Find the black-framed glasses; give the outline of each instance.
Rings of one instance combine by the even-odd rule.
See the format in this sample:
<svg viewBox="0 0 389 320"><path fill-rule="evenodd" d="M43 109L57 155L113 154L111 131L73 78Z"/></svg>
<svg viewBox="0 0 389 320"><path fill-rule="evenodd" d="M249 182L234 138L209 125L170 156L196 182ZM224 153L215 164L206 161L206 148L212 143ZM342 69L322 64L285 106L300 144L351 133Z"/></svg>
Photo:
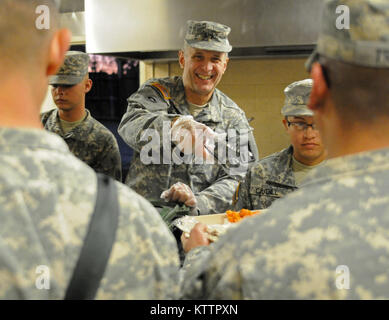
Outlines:
<svg viewBox="0 0 389 320"><path fill-rule="evenodd" d="M317 126L314 123L310 124L301 121L291 122L287 120L286 119L289 128L291 126L294 128L298 131L304 131L308 129L309 126L310 128L311 126L312 130L317 130Z"/></svg>

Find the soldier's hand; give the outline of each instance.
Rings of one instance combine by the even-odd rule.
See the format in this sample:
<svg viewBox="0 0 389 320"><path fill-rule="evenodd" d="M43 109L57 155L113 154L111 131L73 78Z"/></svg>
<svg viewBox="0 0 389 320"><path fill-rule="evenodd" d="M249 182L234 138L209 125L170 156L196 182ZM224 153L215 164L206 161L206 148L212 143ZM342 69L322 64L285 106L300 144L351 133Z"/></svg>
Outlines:
<svg viewBox="0 0 389 320"><path fill-rule="evenodd" d="M183 248L185 252L188 252L193 249L200 246L206 246L210 244L210 242L208 238L207 227L206 225L201 223L197 223L192 229L189 236L188 235L188 234L184 232L181 236L181 240Z"/></svg>
<svg viewBox="0 0 389 320"><path fill-rule="evenodd" d="M177 144L178 149L185 154L193 154L193 152L196 157L200 157L206 161L214 158L209 152L210 149L212 153L214 148L215 143L215 139L217 135L212 129L205 125L194 120L192 116L187 115L177 118L172 124L171 133L172 141Z"/></svg>
<svg viewBox="0 0 389 320"><path fill-rule="evenodd" d="M183 183L179 182L171 186L169 189L162 192L161 197L162 198L166 199L168 201L174 201L182 203L189 207L196 207L197 203L196 197L195 196L190 188L190 187Z"/></svg>

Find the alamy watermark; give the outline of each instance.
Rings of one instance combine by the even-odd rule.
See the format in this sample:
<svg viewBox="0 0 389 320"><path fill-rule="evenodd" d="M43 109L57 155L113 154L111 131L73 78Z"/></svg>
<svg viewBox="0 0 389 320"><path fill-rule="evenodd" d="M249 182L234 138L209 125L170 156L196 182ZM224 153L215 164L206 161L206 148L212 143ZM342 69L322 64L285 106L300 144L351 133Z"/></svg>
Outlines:
<svg viewBox="0 0 389 320"><path fill-rule="evenodd" d="M35 273L38 274L35 283L36 288L40 290L49 290L50 288L50 270L48 266L44 265L40 265L36 267L36 269Z"/></svg>
<svg viewBox="0 0 389 320"><path fill-rule="evenodd" d="M350 29L350 10L348 6L344 5L339 5L338 7L337 5L335 12L339 15L336 20L336 28L339 30L346 29Z"/></svg>
<svg viewBox="0 0 389 320"><path fill-rule="evenodd" d="M338 265L336 269L336 282L335 280L336 288L339 290L345 289L348 290L350 289L350 271L347 265Z"/></svg>
<svg viewBox="0 0 389 320"><path fill-rule="evenodd" d="M39 15L38 16L35 21L35 25L38 30L46 30L50 29L50 10L48 6L46 5L40 5L36 7L35 13Z"/></svg>
<svg viewBox="0 0 389 320"><path fill-rule="evenodd" d="M230 170L230 174L235 174L238 172L247 171L248 165L253 157L249 150L249 129L242 130L230 129L225 132L216 130L216 134L209 134L201 129L195 129L192 134L189 130L184 129L177 137L172 138L170 121L164 121L162 129L162 138L159 131L155 129L147 129L143 131L140 137L140 142L144 143L140 152L140 159L142 163L146 165L155 164L173 164L177 165L186 164L193 164L200 165L215 164L222 165Z"/></svg>

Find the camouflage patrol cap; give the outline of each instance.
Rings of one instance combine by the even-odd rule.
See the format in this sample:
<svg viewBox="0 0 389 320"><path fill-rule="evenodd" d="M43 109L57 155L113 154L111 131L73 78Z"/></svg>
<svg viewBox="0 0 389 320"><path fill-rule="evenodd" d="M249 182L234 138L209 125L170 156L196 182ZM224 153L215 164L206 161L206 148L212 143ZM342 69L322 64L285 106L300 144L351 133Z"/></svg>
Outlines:
<svg viewBox="0 0 389 320"><path fill-rule="evenodd" d="M185 38L186 43L190 46L195 48L213 51L224 52L229 52L232 50L232 46L229 43L228 39L228 35L231 31L230 27L219 23L208 21L196 21L191 20L187 21L188 27L187 32Z"/></svg>
<svg viewBox="0 0 389 320"><path fill-rule="evenodd" d="M307 106L313 83L312 79L307 79L303 80L294 82L286 87L284 91L285 97L285 103L281 111L282 115L287 116L313 116L313 113Z"/></svg>
<svg viewBox="0 0 389 320"><path fill-rule="evenodd" d="M49 84L54 85L74 85L80 83L88 72L89 58L88 54L78 51L68 51L66 54L65 59L63 64L60 68L56 75L49 77Z"/></svg>
<svg viewBox="0 0 389 320"><path fill-rule="evenodd" d="M307 70L310 71L312 64L317 61L320 55L340 61L368 67L385 68L389 68L389 2L386 0L327 0L325 3L321 23L321 28L318 39L316 48L306 63Z"/></svg>

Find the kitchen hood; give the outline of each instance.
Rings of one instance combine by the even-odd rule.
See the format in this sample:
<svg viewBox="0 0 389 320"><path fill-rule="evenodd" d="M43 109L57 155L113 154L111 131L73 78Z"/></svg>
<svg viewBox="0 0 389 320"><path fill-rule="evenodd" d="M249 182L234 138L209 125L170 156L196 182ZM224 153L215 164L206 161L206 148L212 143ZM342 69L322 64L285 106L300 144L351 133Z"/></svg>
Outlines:
<svg viewBox="0 0 389 320"><path fill-rule="evenodd" d="M222 23L232 27L229 39L233 47L230 57L255 57L308 55L314 47L317 38L323 0L147 0L85 0L85 29L86 51L90 53L101 54L107 54L135 59L168 60L177 60L177 52L182 46L185 33L187 20L209 20Z"/></svg>

